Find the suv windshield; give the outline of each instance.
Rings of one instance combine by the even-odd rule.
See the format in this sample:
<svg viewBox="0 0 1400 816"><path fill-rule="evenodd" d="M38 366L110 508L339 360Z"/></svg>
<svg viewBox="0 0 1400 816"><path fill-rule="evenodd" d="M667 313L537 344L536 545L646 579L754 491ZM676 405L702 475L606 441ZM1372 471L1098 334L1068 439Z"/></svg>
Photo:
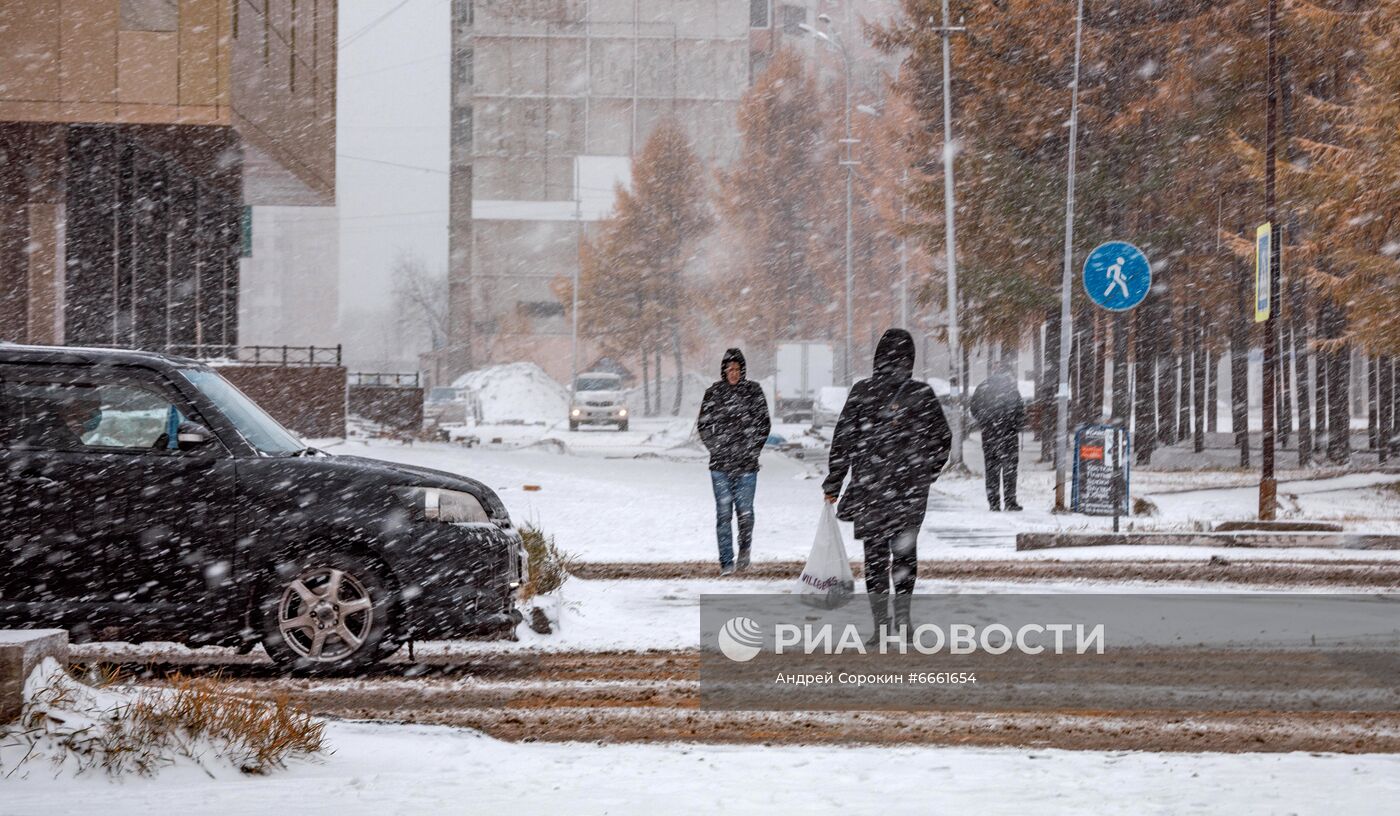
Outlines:
<svg viewBox="0 0 1400 816"><path fill-rule="evenodd" d="M619 378L608 376L583 376L576 381L576 392L614 391L619 389L620 383Z"/></svg>
<svg viewBox="0 0 1400 816"><path fill-rule="evenodd" d="M202 369L181 369L181 373L224 414L246 441L262 453L275 455L296 453L306 448L294 436L233 385L213 371Z"/></svg>

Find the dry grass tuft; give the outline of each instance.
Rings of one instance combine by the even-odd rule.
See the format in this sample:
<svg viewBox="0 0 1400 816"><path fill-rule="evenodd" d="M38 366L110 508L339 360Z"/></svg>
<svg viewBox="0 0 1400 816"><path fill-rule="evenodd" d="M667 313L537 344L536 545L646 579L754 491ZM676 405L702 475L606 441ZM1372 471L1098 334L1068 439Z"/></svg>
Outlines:
<svg viewBox="0 0 1400 816"><path fill-rule="evenodd" d="M164 694L146 694L133 701L130 716L134 730L157 743L180 738L211 743L220 747L220 753L246 773L263 773L283 766L287 757L312 755L324 750L324 723L292 705L284 694L267 701L234 695L217 679L176 676L171 678L172 690Z"/></svg>
<svg viewBox="0 0 1400 816"><path fill-rule="evenodd" d="M521 530L522 541L529 558L529 576L523 591L524 599L553 592L564 584L577 560L575 556L565 552L558 547L553 536L545 534L542 530L532 524L525 524Z"/></svg>
<svg viewBox="0 0 1400 816"><path fill-rule="evenodd" d="M324 723L291 705L285 697L263 700L234 695L220 679L171 677L171 687L126 694L111 688L96 688L79 683L57 670L26 703L17 726L0 730L0 756L18 757L0 768L0 779L17 771L22 765L42 757L81 773L100 769L112 775L150 775L184 760L211 771L211 764L226 764L248 774L262 774L285 766L287 759L310 757L325 750Z"/></svg>

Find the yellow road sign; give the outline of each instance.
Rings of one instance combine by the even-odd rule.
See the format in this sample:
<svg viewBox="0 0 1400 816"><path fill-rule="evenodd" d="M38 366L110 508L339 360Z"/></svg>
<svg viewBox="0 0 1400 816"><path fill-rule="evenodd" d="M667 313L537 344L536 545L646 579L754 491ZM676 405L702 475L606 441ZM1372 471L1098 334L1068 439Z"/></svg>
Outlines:
<svg viewBox="0 0 1400 816"><path fill-rule="evenodd" d="M1271 254L1273 250L1272 229L1271 223L1266 223L1259 226L1256 231L1255 322L1263 322L1269 319L1272 306L1272 281L1270 273Z"/></svg>

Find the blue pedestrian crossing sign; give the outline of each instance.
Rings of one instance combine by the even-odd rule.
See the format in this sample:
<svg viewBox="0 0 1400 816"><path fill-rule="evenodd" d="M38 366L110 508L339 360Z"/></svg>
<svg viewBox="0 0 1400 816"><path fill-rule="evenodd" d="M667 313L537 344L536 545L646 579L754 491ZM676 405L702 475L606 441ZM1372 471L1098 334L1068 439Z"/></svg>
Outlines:
<svg viewBox="0 0 1400 816"><path fill-rule="evenodd" d="M1120 312L1130 310L1142 302L1150 290L1152 275L1150 264L1145 254L1135 246L1126 242L1114 241L1102 244L1093 250L1086 260L1083 268L1082 279L1086 293L1099 306L1109 311Z"/></svg>

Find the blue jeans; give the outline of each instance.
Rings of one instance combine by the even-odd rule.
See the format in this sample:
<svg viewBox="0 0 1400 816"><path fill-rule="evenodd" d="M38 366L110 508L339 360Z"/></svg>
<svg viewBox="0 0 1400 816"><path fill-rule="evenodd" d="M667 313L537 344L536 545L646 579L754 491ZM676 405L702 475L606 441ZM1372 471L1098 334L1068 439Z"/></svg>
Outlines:
<svg viewBox="0 0 1400 816"><path fill-rule="evenodd" d="M739 552L748 553L751 545L754 520L754 499L756 491L757 471L731 474L711 470L711 477L715 500L717 521L716 527L721 568L732 566L734 562L733 541L731 519L737 510L739 537Z"/></svg>

